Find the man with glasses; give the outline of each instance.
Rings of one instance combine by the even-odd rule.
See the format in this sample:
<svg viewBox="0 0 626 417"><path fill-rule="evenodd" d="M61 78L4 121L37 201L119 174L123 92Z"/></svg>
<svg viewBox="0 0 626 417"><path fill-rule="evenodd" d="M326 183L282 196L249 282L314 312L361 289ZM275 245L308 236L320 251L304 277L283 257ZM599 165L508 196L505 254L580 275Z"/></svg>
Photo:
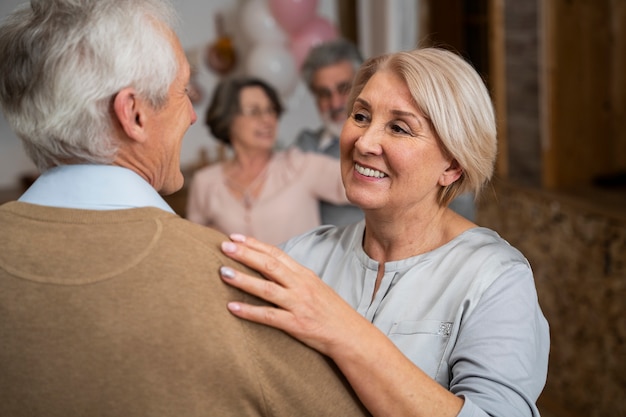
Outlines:
<svg viewBox="0 0 626 417"><path fill-rule="evenodd" d="M339 136L350 109L346 109L346 102L351 89L353 78L363 61L362 56L354 44L344 39L339 39L324 43L312 49L303 64L302 71L302 76L314 97L323 126L317 130L306 129L301 132L295 142L296 146L303 150L316 152L339 158ZM340 226L358 221L363 217L362 211L357 207L350 205L338 206L321 201L320 206L322 224L332 224ZM450 208L472 221L475 221L475 207L473 195L465 193L460 195L450 203Z"/></svg>
<svg viewBox="0 0 626 417"><path fill-rule="evenodd" d="M302 75L304 80L315 99L316 104L323 126L316 130L304 129L296 139L295 145L305 151L321 153L338 159L340 154L339 141L339 136L348 113L346 104L354 76L357 70L364 60L355 45L344 39L339 39L324 43L312 49L303 64ZM358 221L363 218L363 212L358 208L351 205L335 205L325 202L320 202L320 210L322 223L340 226Z"/></svg>

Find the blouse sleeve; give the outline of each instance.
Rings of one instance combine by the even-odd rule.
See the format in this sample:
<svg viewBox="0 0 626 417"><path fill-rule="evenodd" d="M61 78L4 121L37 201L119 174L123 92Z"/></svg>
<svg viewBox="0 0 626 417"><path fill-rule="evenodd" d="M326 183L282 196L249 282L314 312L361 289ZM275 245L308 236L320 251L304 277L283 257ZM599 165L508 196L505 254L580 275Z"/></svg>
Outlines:
<svg viewBox="0 0 626 417"><path fill-rule="evenodd" d="M303 158L305 158L307 173L311 191L317 199L338 205L351 204L347 198L341 175L340 164L338 159L322 154L308 152L303 154Z"/></svg>
<svg viewBox="0 0 626 417"><path fill-rule="evenodd" d="M208 225L208 220L205 215L205 210L203 207L203 202L206 185L197 172L193 178L189 187L186 210L186 218L192 222L203 225Z"/></svg>
<svg viewBox="0 0 626 417"><path fill-rule="evenodd" d="M517 267L509 269L486 290L475 310L461 326L460 335L450 359L452 369L451 392L465 398L465 404L458 417L483 416L540 417L535 403L546 381L549 347L549 328L539 306L532 274L528 268Z"/></svg>

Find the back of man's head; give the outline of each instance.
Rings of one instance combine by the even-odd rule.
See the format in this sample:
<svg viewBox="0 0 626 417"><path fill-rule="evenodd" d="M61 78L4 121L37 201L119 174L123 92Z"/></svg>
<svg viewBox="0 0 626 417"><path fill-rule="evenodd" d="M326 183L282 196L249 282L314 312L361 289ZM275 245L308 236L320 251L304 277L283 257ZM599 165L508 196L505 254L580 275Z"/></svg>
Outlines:
<svg viewBox="0 0 626 417"><path fill-rule="evenodd" d="M7 17L0 27L0 104L8 122L23 141L27 152L40 170L67 163L111 163L116 151L116 142L112 140L111 103L115 94L124 87L133 86L141 96L157 108L165 103L168 89L176 74L177 65L172 48L165 35L162 27L173 26L175 15L170 5L164 0L136 0L123 2L112 0L32 0L29 5L22 6Z"/></svg>

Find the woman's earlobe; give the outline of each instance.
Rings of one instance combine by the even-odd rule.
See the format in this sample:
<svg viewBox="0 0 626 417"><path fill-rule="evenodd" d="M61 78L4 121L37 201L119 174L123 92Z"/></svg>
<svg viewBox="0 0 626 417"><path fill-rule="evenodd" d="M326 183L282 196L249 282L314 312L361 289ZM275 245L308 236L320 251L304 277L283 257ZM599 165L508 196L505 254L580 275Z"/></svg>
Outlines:
<svg viewBox="0 0 626 417"><path fill-rule="evenodd" d="M442 174L440 180L440 185L447 186L453 183L459 179L463 175L463 170L460 166L456 160L451 160L450 164Z"/></svg>

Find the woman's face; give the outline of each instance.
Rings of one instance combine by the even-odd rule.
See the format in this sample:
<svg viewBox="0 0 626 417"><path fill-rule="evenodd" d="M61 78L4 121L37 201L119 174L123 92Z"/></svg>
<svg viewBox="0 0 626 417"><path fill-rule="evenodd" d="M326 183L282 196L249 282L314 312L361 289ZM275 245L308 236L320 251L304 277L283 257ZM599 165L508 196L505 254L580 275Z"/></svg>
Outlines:
<svg viewBox="0 0 626 417"><path fill-rule="evenodd" d="M341 165L342 175L348 199L365 210L385 209L395 216L415 213L420 211L437 209L437 191L441 187L449 184L460 177L460 172L442 152L430 123L415 106L407 86L403 80L388 70L382 70L373 75L356 99L354 106L341 134Z"/></svg>
<svg viewBox="0 0 626 417"><path fill-rule="evenodd" d="M276 110L272 102L261 87L253 86L242 88L239 99L240 111L234 118L231 127L231 141L235 150L248 150L271 151L275 145L278 120Z"/></svg>

